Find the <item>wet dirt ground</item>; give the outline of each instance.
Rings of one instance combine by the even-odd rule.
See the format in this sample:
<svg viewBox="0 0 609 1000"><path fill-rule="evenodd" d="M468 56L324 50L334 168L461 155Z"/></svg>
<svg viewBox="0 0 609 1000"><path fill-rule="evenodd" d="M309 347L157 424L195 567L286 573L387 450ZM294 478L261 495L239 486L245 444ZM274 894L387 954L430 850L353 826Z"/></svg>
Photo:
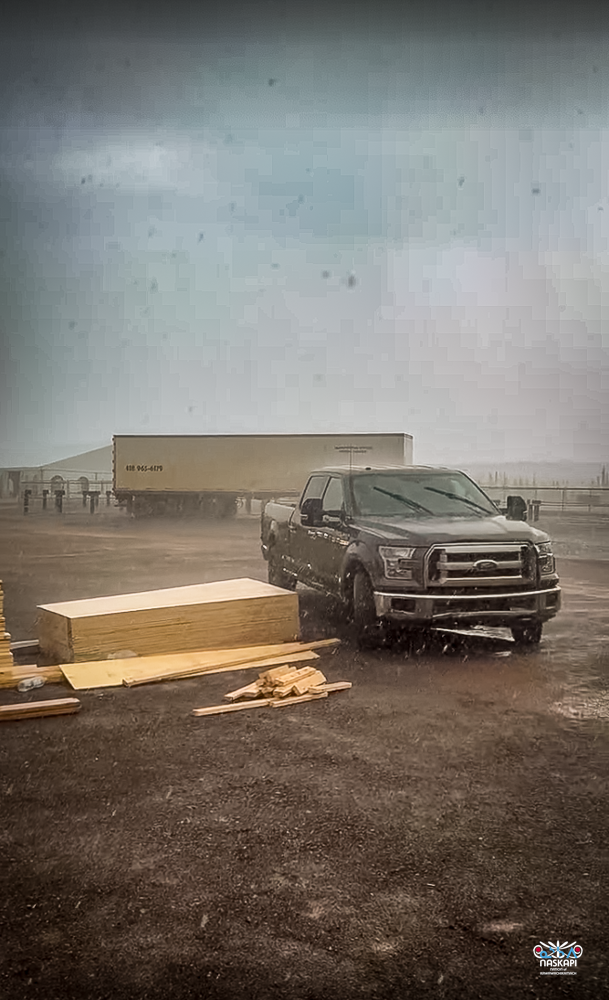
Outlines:
<svg viewBox="0 0 609 1000"><path fill-rule="evenodd" d="M319 664L330 680L352 680L352 691L286 709L196 719L191 708L220 702L226 691L253 678L245 671L150 686L81 692L82 711L76 716L3 723L0 732L0 776L2 849L0 994L9 998L151 998L369 998L571 996L597 998L609 991L608 927L609 522L576 516L541 521L556 539L563 594L562 614L546 626L540 649L524 654L503 635L469 638L441 633L364 653L356 648L340 611L312 592L299 589L303 639L339 635L343 644ZM115 508L23 513L7 503L0 505L0 566L8 628L15 641L35 636L37 604L244 576L266 579L255 518L238 517L234 522L134 521ZM533 946L558 940L584 948L573 975L543 976ZM55 684L27 694L0 689L1 705L68 695L68 689Z"/></svg>

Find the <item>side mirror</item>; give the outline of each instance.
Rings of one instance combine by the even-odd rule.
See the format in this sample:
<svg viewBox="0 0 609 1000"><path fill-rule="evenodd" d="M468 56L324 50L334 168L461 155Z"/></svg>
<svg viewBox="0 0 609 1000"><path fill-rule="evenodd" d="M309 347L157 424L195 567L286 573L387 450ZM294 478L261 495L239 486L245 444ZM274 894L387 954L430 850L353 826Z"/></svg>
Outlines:
<svg viewBox="0 0 609 1000"><path fill-rule="evenodd" d="M321 520L322 501L321 498L306 498L301 507L300 514L301 524L304 526L315 526L319 524Z"/></svg>
<svg viewBox="0 0 609 1000"><path fill-rule="evenodd" d="M508 496L506 512L507 519L519 521L527 521L527 503L521 496Z"/></svg>
<svg viewBox="0 0 609 1000"><path fill-rule="evenodd" d="M323 523L329 527L336 528L340 528L344 522L344 512L341 510L328 510L323 512Z"/></svg>

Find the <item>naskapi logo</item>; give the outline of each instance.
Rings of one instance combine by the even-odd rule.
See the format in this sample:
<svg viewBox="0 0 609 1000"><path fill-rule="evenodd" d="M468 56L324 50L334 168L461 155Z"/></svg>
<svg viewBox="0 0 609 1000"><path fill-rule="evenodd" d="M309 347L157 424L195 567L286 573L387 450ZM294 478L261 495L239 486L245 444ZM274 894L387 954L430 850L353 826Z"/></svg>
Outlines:
<svg viewBox="0 0 609 1000"><path fill-rule="evenodd" d="M575 942L566 942L561 943L557 940L556 942L540 943L534 947L533 954L540 964L540 975L577 975L577 964L583 953L583 948Z"/></svg>

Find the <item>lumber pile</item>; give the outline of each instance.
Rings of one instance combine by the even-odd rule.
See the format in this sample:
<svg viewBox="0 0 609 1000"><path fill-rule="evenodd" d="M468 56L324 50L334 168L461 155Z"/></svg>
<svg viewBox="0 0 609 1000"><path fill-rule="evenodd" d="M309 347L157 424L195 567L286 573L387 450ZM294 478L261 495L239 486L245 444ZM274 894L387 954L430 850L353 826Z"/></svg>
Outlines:
<svg viewBox="0 0 609 1000"><path fill-rule="evenodd" d="M340 682L328 683L324 674L318 669L310 666L296 669L287 664L261 672L255 682L227 693L224 697L232 703L228 705L218 705L193 709L192 714L198 717L228 713L250 709L268 707L273 708L292 705L327 698L329 693L351 689L351 682Z"/></svg>
<svg viewBox="0 0 609 1000"><path fill-rule="evenodd" d="M37 718L45 716L73 714L81 710L81 702L75 698L65 698L43 701L26 703L0 707L0 722L21 719Z"/></svg>
<svg viewBox="0 0 609 1000"><path fill-rule="evenodd" d="M339 640L329 639L306 643L280 643L227 649L207 650L187 653L61 664L60 669L73 688L79 690L101 687L122 686L134 687L138 685L194 677L221 672L314 661L319 658L315 650L335 647Z"/></svg>
<svg viewBox="0 0 609 1000"><path fill-rule="evenodd" d="M41 652L56 664L101 660L120 650L129 650L140 656L146 656L194 651L236 648L265 643L274 644L295 641L299 636L298 595L251 579L237 579L199 585L39 606L38 629Z"/></svg>
<svg viewBox="0 0 609 1000"><path fill-rule="evenodd" d="M45 683L60 683L65 681L64 675L60 667L56 666L38 667L35 665L13 665L8 667L0 667L0 688L8 688L17 687L20 682L35 677L39 677L44 678Z"/></svg>
<svg viewBox="0 0 609 1000"><path fill-rule="evenodd" d="M6 623L4 613L4 599L2 585L2 581L0 581L0 668L9 667L13 665L13 657L10 648L11 635L6 631Z"/></svg>

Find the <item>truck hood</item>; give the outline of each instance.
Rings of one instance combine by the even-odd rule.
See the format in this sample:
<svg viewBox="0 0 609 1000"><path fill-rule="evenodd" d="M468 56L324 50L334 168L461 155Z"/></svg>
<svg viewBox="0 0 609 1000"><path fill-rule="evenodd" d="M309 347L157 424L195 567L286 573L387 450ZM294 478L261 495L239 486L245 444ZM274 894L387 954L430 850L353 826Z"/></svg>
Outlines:
<svg viewBox="0 0 609 1000"><path fill-rule="evenodd" d="M428 545L445 542L522 542L541 543L549 540L549 536L544 532L532 527L525 522L508 520L504 515L493 517L476 519L450 518L433 518L423 521L396 518L389 519L357 518L355 525L362 530L376 536L381 543L385 541L403 541L418 546Z"/></svg>

